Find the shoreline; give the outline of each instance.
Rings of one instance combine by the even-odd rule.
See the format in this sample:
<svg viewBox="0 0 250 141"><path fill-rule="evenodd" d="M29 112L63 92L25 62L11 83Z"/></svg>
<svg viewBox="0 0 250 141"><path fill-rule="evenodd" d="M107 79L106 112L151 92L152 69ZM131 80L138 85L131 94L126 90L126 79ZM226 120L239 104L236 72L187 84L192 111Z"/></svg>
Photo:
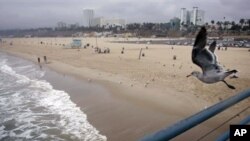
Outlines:
<svg viewBox="0 0 250 141"><path fill-rule="evenodd" d="M87 113L88 119L93 126L97 128L100 132L108 137L108 140L115 140L120 139L128 140L128 135L130 135L129 140L137 140L146 135L154 132L164 127L171 125L177 121L197 112L207 106L211 105L212 102L205 101L200 98L197 99L196 95L191 94L180 91L177 91L173 88L165 88L152 84L152 86L145 88L141 80L132 80L125 76L101 70L97 68L77 67L60 62L57 60L49 58L50 63L45 65L53 71L80 79L84 81L91 79L93 83L99 84L107 89L114 100L114 107L118 106L122 107L119 112L119 109L112 111L108 108L113 108L111 103L109 106L107 103L100 106L104 109L103 111L96 108ZM205 129L201 132L205 133L215 125L219 124L223 119L229 115L230 111L226 111L223 115L216 117L216 121L209 121L204 123L199 127L178 137L181 140L189 137L200 129ZM36 58L34 55L17 52L9 50L4 50L9 53L32 61L36 64ZM95 115L97 115L96 111L100 111L108 114L104 114L105 120L102 120ZM123 124L120 126L112 125L112 121L116 122L116 124ZM131 119L121 117L122 115L130 117ZM118 135L114 133L114 128L119 134ZM225 127L218 132L222 132L227 127ZM111 118L110 125L107 121ZM214 135L209 139L214 139L215 135ZM199 138L198 134L195 138ZM92 101L96 99L93 97ZM133 83L133 86L129 85ZM122 102L123 106L120 106ZM185 106L185 109L181 108ZM136 116L130 116L136 114ZM114 127L109 127L111 125Z"/></svg>
<svg viewBox="0 0 250 141"><path fill-rule="evenodd" d="M137 140L144 136L152 133L171 124L181 120L184 115L188 115L190 111L193 107L189 108L188 112L185 110L176 111L174 106L171 105L177 101L173 101L169 103L163 104L160 98L154 101L150 100L150 93L145 91L146 90L136 88L128 90L129 86L122 86L113 82L101 79L95 79L90 82L89 83L87 78L81 75L76 74L72 74L66 71L60 71L61 67L57 67L45 64L42 64L42 68L46 70L47 73L51 73L55 75L64 79L63 77L67 77L66 80L70 79L74 84L79 85L75 82L86 83L93 85L97 85L97 87L101 87L105 92L101 94L95 94L95 96L81 96L79 91L69 90L65 87L61 87L63 82L56 80L48 78L44 79L51 83L53 87L57 89L66 91L70 96L71 100L75 103L86 113L88 121L102 134L106 136L108 140ZM38 65L35 60L31 60L25 55L18 54L10 52L6 52L7 54L29 60ZM100 115L105 116L105 120L98 117L95 115ZM120 108L111 109L115 111L109 111L109 108L118 107ZM95 108L89 110L88 107L92 105ZM128 121L131 116L136 120ZM105 99L103 102L98 99L100 95L102 100ZM116 122L116 125L110 127L108 127ZM91 101L83 100L86 98ZM93 103L98 103L98 102L102 104L92 104ZM109 115L105 114L106 112L111 114ZM124 113L120 113L120 111L124 111ZM122 134L126 134L126 139L125 136ZM147 123L149 125L143 125ZM100 112L101 114L97 113ZM153 121L158 120L155 122Z"/></svg>

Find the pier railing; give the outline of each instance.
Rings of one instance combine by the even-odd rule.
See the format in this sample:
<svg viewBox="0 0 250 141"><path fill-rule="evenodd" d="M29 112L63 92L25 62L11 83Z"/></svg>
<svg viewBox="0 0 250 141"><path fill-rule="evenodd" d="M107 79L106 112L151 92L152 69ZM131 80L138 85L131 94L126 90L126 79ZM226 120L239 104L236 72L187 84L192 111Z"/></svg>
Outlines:
<svg viewBox="0 0 250 141"><path fill-rule="evenodd" d="M228 131L227 131L224 133L215 140L217 141L227 141L229 137L230 132ZM239 125L244 125L250 123L250 116L247 116L246 118L239 123Z"/></svg>
<svg viewBox="0 0 250 141"><path fill-rule="evenodd" d="M173 126L168 127L157 132L147 136L140 140L143 141L166 141L172 139L177 136L181 134L199 124L218 114L228 108L241 101L250 97L250 89L246 89L248 90L243 91L238 94L216 104L211 106L206 109L195 114L172 125ZM224 133L227 134L220 138L226 139L224 138L228 139L228 133ZM245 124L249 119L250 117L249 117L242 121L244 121Z"/></svg>

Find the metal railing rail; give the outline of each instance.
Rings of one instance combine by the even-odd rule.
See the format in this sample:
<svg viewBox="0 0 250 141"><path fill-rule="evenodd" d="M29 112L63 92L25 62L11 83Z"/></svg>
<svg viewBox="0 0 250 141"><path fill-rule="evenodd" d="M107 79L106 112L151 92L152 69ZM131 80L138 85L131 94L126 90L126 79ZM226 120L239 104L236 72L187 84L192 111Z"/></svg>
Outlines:
<svg viewBox="0 0 250 141"><path fill-rule="evenodd" d="M217 141L225 141L229 139L229 137L230 131L227 131L224 133L215 140ZM244 125L250 123L250 116L247 116L246 118L239 123L239 125Z"/></svg>
<svg viewBox="0 0 250 141"><path fill-rule="evenodd" d="M214 128L204 135L197 139L197 141L203 140L205 138L213 132L215 131L226 124L227 123L235 118L241 114L247 111L250 107L250 106L248 106L242 110L231 117L220 124L216 127Z"/></svg>
<svg viewBox="0 0 250 141"><path fill-rule="evenodd" d="M140 140L142 141L164 141L169 140L181 134L186 131L203 122L214 116L228 108L241 101L249 97L250 97L250 89L246 89L248 90L243 91L236 95L231 97L212 106L189 117L178 122L167 128L161 130L151 135L149 135Z"/></svg>

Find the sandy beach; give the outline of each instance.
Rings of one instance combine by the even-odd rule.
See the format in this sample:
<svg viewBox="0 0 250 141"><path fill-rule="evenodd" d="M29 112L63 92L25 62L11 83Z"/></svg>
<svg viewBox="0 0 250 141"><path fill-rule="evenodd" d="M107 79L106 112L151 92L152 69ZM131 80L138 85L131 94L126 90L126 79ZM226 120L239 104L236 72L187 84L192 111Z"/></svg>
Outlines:
<svg viewBox="0 0 250 141"><path fill-rule="evenodd" d="M187 78L186 75L190 74L193 70L202 71L191 62L191 46L174 46L164 45L114 43L111 41L122 41L127 39L121 38L81 38L84 44L91 44L85 49L65 49L62 45L69 45L73 38L5 38L6 43L0 43L0 51L6 52L32 61L37 63L37 57L41 58L42 65L47 67L57 72L61 75L73 77L73 83L80 87L81 82L100 86L100 93L87 96L82 96L80 90L74 90L67 88L72 100L86 112L90 123L111 141L122 140L137 140L164 127L168 126L222 100L230 97L245 89L250 87L250 52L245 48L230 48L226 51L220 50L215 51L222 65L228 69L238 69L238 79L227 79L227 82L235 86L237 90L232 90L222 83L210 84L205 84L193 77ZM194 140L206 133L250 104L249 99L238 104L178 137L174 140L181 140L185 139ZM228 123L204 140L214 140L221 133L228 129ZM96 45L103 49L108 47L110 50L110 54L96 54L93 49ZM238 123L245 115L249 115L249 110L230 122L232 123ZM141 47L145 56L139 60L138 57ZM48 64L43 63L43 56L47 56ZM58 88L63 89L63 85L58 85ZM124 47L124 54L120 53ZM175 54L176 60L172 59ZM56 80L54 84L59 83ZM12 41L12 45L8 44Z"/></svg>

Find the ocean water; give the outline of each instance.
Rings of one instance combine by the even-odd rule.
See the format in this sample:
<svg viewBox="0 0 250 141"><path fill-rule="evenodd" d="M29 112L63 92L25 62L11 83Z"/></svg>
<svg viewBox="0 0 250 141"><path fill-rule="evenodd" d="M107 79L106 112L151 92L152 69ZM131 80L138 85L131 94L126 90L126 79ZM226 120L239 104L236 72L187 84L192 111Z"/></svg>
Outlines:
<svg viewBox="0 0 250 141"><path fill-rule="evenodd" d="M69 94L64 91L54 89L52 85L42 78L46 72L42 70L34 63L12 56L0 52L0 140L3 141L30 141L50 140L61 141L66 141L70 140L75 141L81 141L85 140L90 141L100 141L107 140L105 136L101 135L97 129L88 122L86 114L70 100Z"/></svg>

